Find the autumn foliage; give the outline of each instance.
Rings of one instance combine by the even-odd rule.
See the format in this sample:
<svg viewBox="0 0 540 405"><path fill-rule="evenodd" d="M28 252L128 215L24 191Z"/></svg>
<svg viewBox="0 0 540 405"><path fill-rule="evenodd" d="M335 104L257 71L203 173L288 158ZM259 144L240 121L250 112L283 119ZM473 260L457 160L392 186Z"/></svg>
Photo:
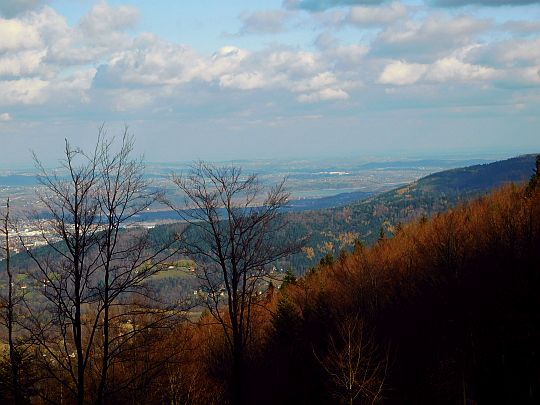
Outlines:
<svg viewBox="0 0 540 405"><path fill-rule="evenodd" d="M538 313L540 296L540 192L526 193L524 188L509 185L487 196L440 215L403 226L393 238L382 240L370 248L360 248L315 269L303 279L295 280L261 300L254 337L246 357L245 403L258 404L321 404L349 403L428 404L537 403L540 399L540 320ZM228 360L220 348L219 329L199 324L193 331L205 353L198 361L200 379L196 387L204 392L210 387L225 394Z"/></svg>
<svg viewBox="0 0 540 405"><path fill-rule="evenodd" d="M393 238L384 238L371 247L358 246L355 251L326 262L298 280L292 277L279 289L271 289L256 300L251 342L246 346L243 402L253 404L504 404L531 404L540 402L540 215L540 190L509 185L484 197L429 219L402 226ZM121 359L110 375L111 403L180 404L231 404L228 387L231 361L221 327L215 324L211 316L203 314L199 321L158 330L150 328L133 343L133 351ZM57 390L55 382L43 379L41 384Z"/></svg>
<svg viewBox="0 0 540 405"><path fill-rule="evenodd" d="M349 342L343 339L343 327L350 329L351 318L361 325L363 338L373 342L364 354L371 365L360 371L384 383L381 392L357 396L355 403L491 403L537 403L540 399L540 369L538 355L540 347L540 322L538 312L540 297L540 192L529 194L517 186L508 186L490 195L433 218L403 227L393 239L380 241L371 248L358 251L316 270L303 280L285 290L278 300L265 366L274 369L268 380L280 387L268 403L352 403L328 370L340 354L335 349L340 340L345 351ZM362 342L359 336L355 350L360 350Z"/></svg>

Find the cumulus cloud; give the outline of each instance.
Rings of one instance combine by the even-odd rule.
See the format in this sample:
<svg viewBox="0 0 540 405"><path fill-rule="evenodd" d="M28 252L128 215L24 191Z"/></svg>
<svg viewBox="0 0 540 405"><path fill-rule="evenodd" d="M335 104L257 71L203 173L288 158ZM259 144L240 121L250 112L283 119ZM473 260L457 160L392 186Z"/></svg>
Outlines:
<svg viewBox="0 0 540 405"><path fill-rule="evenodd" d="M428 4L439 7L458 7L470 5L493 6L491 7L506 6L515 6L535 4L539 4L540 2L539 0L427 0Z"/></svg>
<svg viewBox="0 0 540 405"><path fill-rule="evenodd" d="M510 65L514 66L517 64L531 62L536 64L540 64L540 39L536 38L528 41L520 41L514 40L506 41L494 47L495 49L497 59L502 61Z"/></svg>
<svg viewBox="0 0 540 405"><path fill-rule="evenodd" d="M50 82L36 78L34 79L21 79L0 81L0 93L2 96L0 99L0 105L8 105L21 104L25 105L38 104L42 103L46 99L45 90Z"/></svg>
<svg viewBox="0 0 540 405"><path fill-rule="evenodd" d="M42 61L46 54L46 50L41 49L39 50L30 50L19 52L15 54L5 54L0 56L0 78L3 77L32 76L39 73Z"/></svg>
<svg viewBox="0 0 540 405"><path fill-rule="evenodd" d="M287 49L252 52L233 46L223 47L208 58L189 47L171 44L156 37L147 37L143 40L137 40L133 49L118 53L105 65L98 70L94 85L105 88L116 85L121 85L133 87L150 85L157 86L181 86L191 84L211 87L217 85L220 89L236 91L275 90L288 91L298 95L298 100L307 101L303 95L309 95L310 102L343 99L346 94L344 88L353 85L349 80L340 80L336 74L332 72L340 53L349 53L342 49L337 48L332 56L313 52L297 51ZM366 54L366 49L358 47L354 51L358 54Z"/></svg>
<svg viewBox="0 0 540 405"><path fill-rule="evenodd" d="M372 43L373 54L395 58L409 58L414 57L423 61L427 61L447 55L455 49L477 43L480 36L489 32L493 25L492 20L479 19L463 15L452 17L441 15L429 15L422 19L410 19L391 25L380 32Z"/></svg>
<svg viewBox="0 0 540 405"><path fill-rule="evenodd" d="M13 51L32 48L40 45L40 36L38 31L35 26L27 25L23 20L12 20L0 18L0 52Z"/></svg>
<svg viewBox="0 0 540 405"><path fill-rule="evenodd" d="M540 39L528 36L507 40L495 39L484 34L519 29L534 32L535 22L496 25L490 20L469 16L427 11L418 12L413 8L396 1L377 6L378 1L356 3L348 9L309 14L286 10L264 11L242 15L243 33L275 33L284 29L296 14L316 20L329 13L335 24L321 25L327 30L316 39L314 49L304 50L298 47L272 44L261 50L251 50L235 45L222 47L212 54L203 53L188 45L175 43L150 33L135 34L127 32L137 24L139 13L134 7L113 6L101 0L77 24L69 24L65 18L46 5L12 19L0 19L0 106L51 105L65 103L104 110L125 112L163 110L167 106L191 103L214 103L218 100L247 100L254 96L271 99L276 96L299 103L340 102L377 91L379 84L410 89L416 84L429 87L450 83L509 85L512 75L520 75L521 81L515 85L536 86L540 64ZM371 31L359 42L345 42L337 32L338 22L361 27L377 27L379 31ZM348 2L314 2L309 4L343 5ZM302 0L289 7L304 7L310 1Z"/></svg>
<svg viewBox="0 0 540 405"><path fill-rule="evenodd" d="M176 85L188 82L196 78L203 62L200 56L190 47L173 44L163 41L151 34L144 34L134 42L130 48L115 53L106 64L99 67L96 79L96 85L104 87L111 87L124 84L155 85Z"/></svg>
<svg viewBox="0 0 540 405"><path fill-rule="evenodd" d="M1 20L0 28L0 52L0 91L3 95L1 105L32 105L70 101L84 103L92 102L92 97L107 97L110 108L116 112L146 108L159 100L174 99L185 88L191 91L214 92L249 92L260 91L292 93L292 98L304 102L339 100L349 97L346 89L358 86L357 65L367 52L367 48L359 44L343 45L316 51L303 51L284 47L253 52L234 46L224 46L211 55L202 54L191 47L164 40L151 33L142 33L133 38L124 33L137 22L138 12L130 7L113 7L104 2L98 2L77 24L70 26L63 17L48 6L11 20Z"/></svg>
<svg viewBox="0 0 540 405"><path fill-rule="evenodd" d="M46 0L2 0L0 3L0 14L9 17L13 17L19 14L39 7L49 2Z"/></svg>
<svg viewBox="0 0 540 405"><path fill-rule="evenodd" d="M429 69L426 75L426 80L438 82L457 81L465 81L488 80L495 78L497 75L497 71L493 68L477 65L468 64L454 57L447 57L437 61L429 67Z"/></svg>
<svg viewBox="0 0 540 405"><path fill-rule="evenodd" d="M48 6L29 11L11 19L0 19L0 88L3 96L0 103L4 105L29 105L42 104L53 100L57 102L75 100L84 103L89 101L88 93L97 70L92 65L102 62L102 58L111 59L115 53L129 48L133 41L123 32L137 21L138 13L133 7L113 7L104 2L98 2L75 26L70 26L64 17Z"/></svg>
<svg viewBox="0 0 540 405"><path fill-rule="evenodd" d="M399 86L415 84L421 81L427 82L442 83L451 81L456 82L483 81L492 79L497 77L498 73L495 69L488 67L470 64L462 61L454 57L447 57L438 60L431 64L408 63L404 61L394 61L386 65L379 78L378 82L382 84L399 85Z"/></svg>
<svg viewBox="0 0 540 405"><path fill-rule="evenodd" d="M252 71L250 72L242 72L235 74L225 74L219 78L219 83L220 87L225 88L231 88L243 90L248 90L261 89L269 86L274 80L269 80L262 72L258 71Z"/></svg>
<svg viewBox="0 0 540 405"><path fill-rule="evenodd" d="M479 63L485 63L500 66L504 68L510 68L532 66L540 66L540 38L522 39L510 39L494 43L486 44L471 49L467 56L469 60Z"/></svg>
<svg viewBox="0 0 540 405"><path fill-rule="evenodd" d="M127 6L119 6L113 7L102 1L93 6L91 10L80 20L80 27L85 34L98 37L105 34L110 34L111 32L120 31L134 26L139 17L139 12L135 7Z"/></svg>
<svg viewBox="0 0 540 405"><path fill-rule="evenodd" d="M381 84L404 85L416 83L425 74L428 69L426 65L414 63L409 63L402 61L396 61L391 63L390 63L385 67L378 80Z"/></svg>

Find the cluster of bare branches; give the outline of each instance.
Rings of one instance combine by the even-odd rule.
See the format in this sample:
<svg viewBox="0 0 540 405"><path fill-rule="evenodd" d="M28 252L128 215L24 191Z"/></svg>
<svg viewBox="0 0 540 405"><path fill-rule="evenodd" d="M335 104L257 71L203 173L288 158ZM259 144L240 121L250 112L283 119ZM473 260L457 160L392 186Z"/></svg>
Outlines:
<svg viewBox="0 0 540 405"><path fill-rule="evenodd" d="M318 361L330 377L330 388L336 399L341 403L350 405L359 404L376 404L382 402L383 398L382 394L388 366L388 353L382 355L379 349L366 329L359 315L344 318L338 326L336 336L330 336L328 344L328 354L323 359L314 353Z"/></svg>
<svg viewBox="0 0 540 405"><path fill-rule="evenodd" d="M146 352L139 344L149 344L150 335L161 336L155 331L164 328L174 329L189 307L187 299L166 304L153 295L148 281L165 267L164 262L182 252L196 259L204 303L223 332L231 363L230 400L241 404L245 353L252 338L255 306L260 304L262 292L267 289L273 266L282 259L300 249L302 241L291 242L282 237L285 223L279 212L289 198L284 181L267 189L255 175L245 175L239 167L219 167L203 162L195 164L187 175L172 176L174 182L186 199L183 207L175 207L145 179L143 160L132 157L133 139L126 128L120 141L108 139L105 129L101 127L95 148L89 154L66 141L60 170L50 171L34 156L41 186L37 199L46 212L37 217L44 249L35 249L10 219L8 206L2 221L3 248L8 278L7 296L2 305L10 350L13 396L18 404L24 400L19 388L14 331L16 306L22 314L17 333L27 338L41 379L34 394L51 403L106 403L120 390L131 386L138 377L135 368L118 377L127 357ZM187 237L176 236L159 247L150 244L148 231L138 227L130 227L138 215L158 201L165 202L175 209L186 224ZM14 296L14 276L10 266L10 234L15 234L34 266L29 275L35 283L30 300ZM142 373L150 373L147 366L141 368Z"/></svg>
<svg viewBox="0 0 540 405"><path fill-rule="evenodd" d="M277 238L286 223L279 217L279 210L287 203L289 196L284 187L285 180L267 189L263 186L256 175L245 175L239 167L232 166L220 167L200 161L185 175L173 176L174 183L185 196L184 206L180 208L169 204L183 220L189 223L198 236L184 241L188 252L199 260L198 274L206 288L205 304L214 318L222 327L232 360L232 393L235 403L242 403L243 362L245 350L250 340L253 310L257 300L259 290L264 285L263 278L271 273L271 264L299 250L301 243L282 240Z"/></svg>
<svg viewBox="0 0 540 405"><path fill-rule="evenodd" d="M42 237L49 249L45 256L38 254L27 246L24 237L20 239L37 270L32 275L41 287L42 298L27 303L26 331L32 338L40 360L48 378L62 385L65 392L78 404L83 404L90 396L88 376L93 375L91 390L97 404L105 403L109 390L108 377L115 360L132 348L132 343L139 334L151 328L170 326L170 321L180 314L178 303L166 305L153 300L145 282L162 269L162 263L178 251L175 239L158 249L151 249L147 230L125 230L136 216L160 198L161 194L152 190L144 176L142 159L132 159L133 139L125 129L117 152L114 148L114 139L107 140L105 131L102 126L94 152L88 154L66 142L62 171L49 173L36 157L40 174L39 179L44 191L39 194L39 200L46 208L46 216L40 221ZM55 399L42 392L48 401ZM138 322L145 315L145 324Z"/></svg>
<svg viewBox="0 0 540 405"><path fill-rule="evenodd" d="M0 295L0 323L7 331L8 360L4 365L4 371L8 376L4 375L5 381L2 382L3 389L13 401L16 404L22 404L25 397L24 387L21 382L22 376L26 370L23 370L26 355L31 345L25 334L21 334L20 321L22 310L24 307L24 290L17 289L17 280L16 273L12 267L11 263L12 247L13 241L12 236L15 232L16 226L11 216L9 197L6 202L6 206L1 215L0 222L0 233L2 240L0 244L0 258L7 275L7 291L2 291Z"/></svg>

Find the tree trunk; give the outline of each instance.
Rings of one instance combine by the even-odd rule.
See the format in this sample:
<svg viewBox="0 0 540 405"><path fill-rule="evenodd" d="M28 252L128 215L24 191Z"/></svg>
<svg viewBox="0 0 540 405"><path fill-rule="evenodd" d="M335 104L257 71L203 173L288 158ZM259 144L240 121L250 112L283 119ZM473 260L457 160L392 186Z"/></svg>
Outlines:
<svg viewBox="0 0 540 405"><path fill-rule="evenodd" d="M9 230L10 202L8 197L4 222L5 243L6 263L6 269L8 277L8 289L7 318L8 338L9 352L11 371L11 383L15 404L20 404L22 399L21 396L19 380L19 358L16 349L13 334L14 313L13 290L13 276L10 265L10 245Z"/></svg>
<svg viewBox="0 0 540 405"><path fill-rule="evenodd" d="M103 353L101 375L100 381L98 389L98 393L97 404L100 405L104 403L105 389L106 385L109 361L109 271L108 266L105 271L105 276L104 307L103 342Z"/></svg>
<svg viewBox="0 0 540 405"><path fill-rule="evenodd" d="M233 362L232 387L232 400L235 405L243 405L243 350L240 341L234 341Z"/></svg>

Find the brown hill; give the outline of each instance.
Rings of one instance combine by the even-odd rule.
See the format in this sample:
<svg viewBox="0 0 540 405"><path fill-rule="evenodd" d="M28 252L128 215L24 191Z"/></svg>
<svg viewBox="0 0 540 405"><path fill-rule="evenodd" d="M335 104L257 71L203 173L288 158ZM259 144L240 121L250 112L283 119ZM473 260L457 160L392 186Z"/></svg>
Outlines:
<svg viewBox="0 0 540 405"><path fill-rule="evenodd" d="M320 267L304 279L285 288L276 306L271 336L267 342L263 361L273 385L279 387L269 396L268 403L370 403L374 402L414 404L465 403L469 404L540 403L540 220L540 189L528 194L524 188L510 185L484 197L433 218L406 225L393 239L380 241L370 249L360 249L328 266Z"/></svg>

